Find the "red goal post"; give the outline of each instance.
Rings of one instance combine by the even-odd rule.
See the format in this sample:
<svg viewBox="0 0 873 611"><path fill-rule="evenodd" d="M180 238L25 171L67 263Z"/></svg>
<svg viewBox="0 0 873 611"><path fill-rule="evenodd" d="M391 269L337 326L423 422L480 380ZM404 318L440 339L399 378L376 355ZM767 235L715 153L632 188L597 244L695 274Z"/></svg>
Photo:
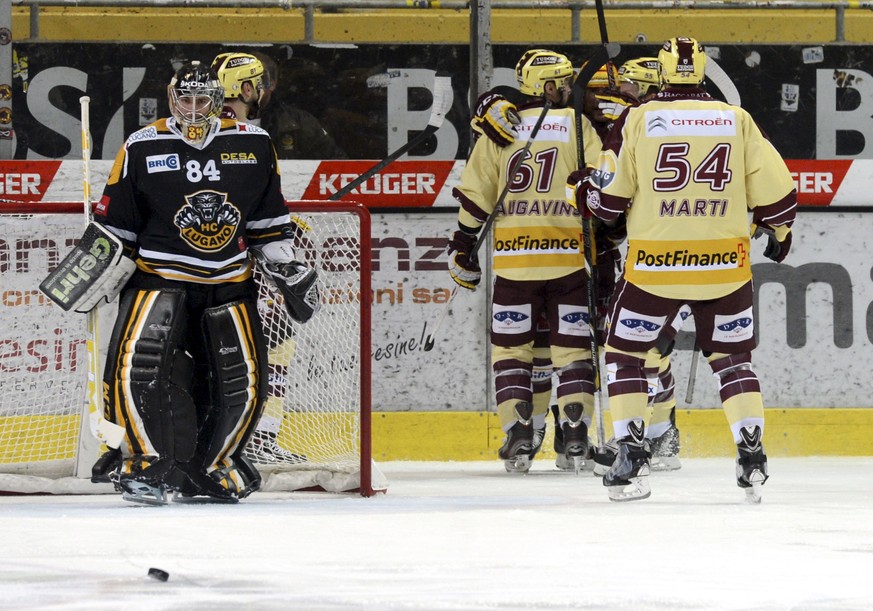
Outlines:
<svg viewBox="0 0 873 611"><path fill-rule="evenodd" d="M340 202L294 201L287 204L297 225L296 256L318 269L323 305L312 321L301 325L289 319L279 296L257 271L259 290L258 308L268 340L270 364L270 389L266 410L247 452L263 475L265 491L316 489L339 492L354 491L367 497L388 487L385 479L373 462L371 441L370 278L370 215L363 205ZM62 311L38 291L39 282L55 267L82 234L82 203L0 203L0 447L0 493L75 493L112 492L111 485L89 483L90 468L102 449L90 433L83 408L87 371L85 316ZM105 340L109 336L116 303L100 308L100 336Z"/></svg>

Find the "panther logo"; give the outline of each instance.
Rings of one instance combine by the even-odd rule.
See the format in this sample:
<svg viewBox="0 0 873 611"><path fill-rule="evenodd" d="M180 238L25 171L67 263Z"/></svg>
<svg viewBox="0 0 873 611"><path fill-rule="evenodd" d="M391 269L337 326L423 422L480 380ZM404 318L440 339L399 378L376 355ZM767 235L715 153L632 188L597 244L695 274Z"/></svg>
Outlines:
<svg viewBox="0 0 873 611"><path fill-rule="evenodd" d="M204 252L210 252L219 250L227 245L235 234L241 218L238 208L231 203L227 201L227 194L211 191L201 191L185 197L187 204L178 211L174 219L175 224L179 227L181 237L195 249Z"/></svg>

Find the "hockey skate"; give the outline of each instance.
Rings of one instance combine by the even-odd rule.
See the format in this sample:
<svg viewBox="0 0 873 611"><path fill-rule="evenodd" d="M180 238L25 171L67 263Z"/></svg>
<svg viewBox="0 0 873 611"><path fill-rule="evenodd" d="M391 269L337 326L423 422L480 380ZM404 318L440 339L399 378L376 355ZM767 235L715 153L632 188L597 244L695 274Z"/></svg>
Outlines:
<svg viewBox="0 0 873 611"><path fill-rule="evenodd" d="M572 457L568 458L565 448L564 433L560 424L560 415L558 405L552 405L551 408L555 423L553 444L556 455L555 465L559 470L571 472L576 470L576 466ZM594 470L594 445L590 438L587 439L588 447L586 457L582 464L581 470L589 472Z"/></svg>
<svg viewBox="0 0 873 611"><path fill-rule="evenodd" d="M517 420L507 432L502 446L498 451L498 456L503 459L506 472L525 473L529 471L534 450L534 431L532 415L533 405L526 401L519 401L515 407Z"/></svg>
<svg viewBox="0 0 873 611"><path fill-rule="evenodd" d="M254 463L261 464L275 464L279 463L288 464L297 464L307 462L308 458L304 455L294 453L285 449L278 444L278 434L271 432L256 430L247 445L244 453L246 458Z"/></svg>
<svg viewBox="0 0 873 611"><path fill-rule="evenodd" d="M112 473L110 477L117 489L122 492L122 499L129 502L151 505L168 505L167 493L169 489L166 479L173 471L172 461L164 460L151 456L135 456L127 459L120 466L119 470Z"/></svg>
<svg viewBox="0 0 873 611"><path fill-rule="evenodd" d="M575 402L564 406L564 412L568 419L561 427L563 435L565 461L567 464L572 463L574 471L578 474L584 470L589 456L589 449L588 428L583 419L583 404Z"/></svg>
<svg viewBox="0 0 873 611"><path fill-rule="evenodd" d="M603 485L607 487L609 500L619 502L641 500L649 497L651 493L649 480L650 470L650 454L647 450L644 435L644 426L641 421L634 420L629 423L628 428L629 435L618 440L618 452L612 465L603 477Z"/></svg>
<svg viewBox="0 0 873 611"><path fill-rule="evenodd" d="M673 471L681 469L681 463L679 459L680 443L679 431L675 424L671 424L669 428L660 436L650 440L650 448L652 456L651 467L653 471Z"/></svg>
<svg viewBox="0 0 873 611"><path fill-rule="evenodd" d="M595 476L604 476L613 464L618 453L618 443L615 437L612 437L602 446L595 449L593 455L593 471Z"/></svg>
<svg viewBox="0 0 873 611"><path fill-rule="evenodd" d="M740 428L741 442L737 444L738 455L736 465L737 485L745 490L747 503L759 504L761 500L761 488L768 479L767 460L761 440L763 432L759 426L747 426Z"/></svg>

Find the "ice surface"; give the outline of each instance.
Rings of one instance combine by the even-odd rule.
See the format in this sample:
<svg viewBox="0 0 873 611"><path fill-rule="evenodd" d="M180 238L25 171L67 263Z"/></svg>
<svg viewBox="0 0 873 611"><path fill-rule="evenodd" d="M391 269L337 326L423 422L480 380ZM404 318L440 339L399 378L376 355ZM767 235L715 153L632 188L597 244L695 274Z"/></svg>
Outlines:
<svg viewBox="0 0 873 611"><path fill-rule="evenodd" d="M732 459L684 459L682 471L651 474L652 498L630 503L610 503L599 477L557 472L550 462L538 459L528 476L507 474L500 462L420 463L381 463L390 484L389 493L371 498L314 493L259 493L237 505L179 505L143 507L125 503L118 496L38 497L0 497L0 609L187 609L416 609L551 609L873 609L873 458L772 458L762 505L748 505L735 483ZM164 569L170 576L166 583L147 577L149 567Z"/></svg>

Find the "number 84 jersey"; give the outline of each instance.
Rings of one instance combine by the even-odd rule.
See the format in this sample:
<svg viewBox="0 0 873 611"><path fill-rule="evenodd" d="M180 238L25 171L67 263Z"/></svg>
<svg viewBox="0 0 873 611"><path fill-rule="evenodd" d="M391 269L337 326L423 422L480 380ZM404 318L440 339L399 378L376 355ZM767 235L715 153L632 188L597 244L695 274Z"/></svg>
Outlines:
<svg viewBox="0 0 873 611"><path fill-rule="evenodd" d="M215 120L201 146L196 148L183 139L173 118L159 120L131 135L117 155L101 199L95 207L95 220L105 226L123 241L140 269L170 279L207 283L241 281L251 276L251 265L247 252L248 246L286 239L291 235L289 215L282 194L275 149L267 132L255 126L230 119Z"/></svg>

